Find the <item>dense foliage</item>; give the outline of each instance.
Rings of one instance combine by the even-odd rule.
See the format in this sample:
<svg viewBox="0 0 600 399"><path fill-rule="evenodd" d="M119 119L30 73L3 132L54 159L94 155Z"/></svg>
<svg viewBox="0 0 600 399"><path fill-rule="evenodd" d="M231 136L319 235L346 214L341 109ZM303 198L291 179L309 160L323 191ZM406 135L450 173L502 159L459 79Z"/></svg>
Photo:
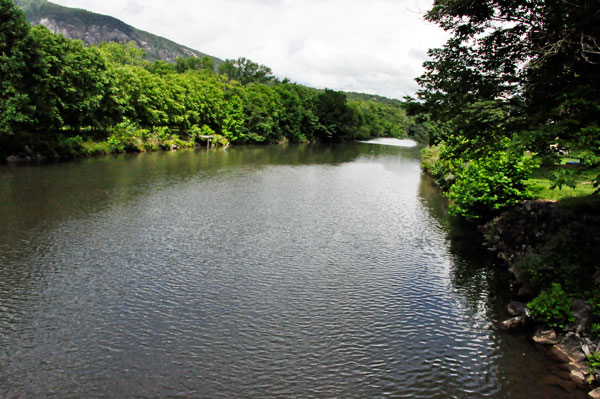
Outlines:
<svg viewBox="0 0 600 399"><path fill-rule="evenodd" d="M541 322L550 327L555 328L564 328L570 322L574 322L574 316L570 309L571 303L570 299L559 283L553 283L551 289L545 290L527 305L531 312L532 317L537 321Z"/></svg>
<svg viewBox="0 0 600 399"><path fill-rule="evenodd" d="M592 277L598 270L598 260L600 256L600 198L595 196L562 200L554 205L552 212L546 216L539 215L539 226L534 225L537 216L527 222L523 222L522 226L533 226L529 235L530 239L521 239L518 245L526 245L527 249L514 265L521 281L526 281L530 287L537 291L550 287L553 282L561 282L563 288L571 294L584 297L597 288ZM516 213L510 220L513 225L523 221L523 216ZM594 300L600 305L600 296ZM600 307L597 308L600 317ZM514 220L520 216L521 220Z"/></svg>
<svg viewBox="0 0 600 399"><path fill-rule="evenodd" d="M436 0L426 17L453 35L443 47L430 50L431 61L425 63L426 73L417 80L422 88L417 95L420 101L413 101L408 108L422 121L416 133L431 144L442 144L443 151L438 154L434 167L438 179L443 179L455 212L468 217L479 218L526 198L530 191L524 186L531 170L531 163L552 163L565 154L581 160L584 167L596 168L600 166L600 26L600 4L599 0L549 1L538 0L522 2L502 0ZM568 185L567 173L557 173L555 186ZM500 172L504 176L492 177Z"/></svg>
<svg viewBox="0 0 600 399"><path fill-rule="evenodd" d="M132 44L103 43L97 46L85 46L82 41L69 40L42 27L31 27L11 0L0 0L0 91L0 143L5 155L21 152L25 144L32 151L48 156L73 156L91 153L151 150L192 145L210 135L218 141L236 143L261 143L327 141L338 141L390 135L401 137L406 135L409 122L401 103L384 103L369 99L355 99L349 102L344 93L330 90L322 91L276 79L269 68L244 58L226 61L217 68L212 58L177 58L174 63L144 60L144 52Z"/></svg>

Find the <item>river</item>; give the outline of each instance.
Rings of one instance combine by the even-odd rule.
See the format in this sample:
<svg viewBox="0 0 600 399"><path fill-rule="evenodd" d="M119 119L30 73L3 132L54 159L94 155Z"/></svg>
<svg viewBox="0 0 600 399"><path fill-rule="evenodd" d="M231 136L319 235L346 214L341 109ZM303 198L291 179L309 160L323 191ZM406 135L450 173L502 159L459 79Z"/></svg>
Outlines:
<svg viewBox="0 0 600 399"><path fill-rule="evenodd" d="M0 398L295 398L575 398L558 388L543 356L524 337L499 331L495 327L509 298L506 275L482 249L473 233L447 218L445 199L419 169L419 148L361 143L330 145L290 145L123 155L36 166L0 166Z"/></svg>

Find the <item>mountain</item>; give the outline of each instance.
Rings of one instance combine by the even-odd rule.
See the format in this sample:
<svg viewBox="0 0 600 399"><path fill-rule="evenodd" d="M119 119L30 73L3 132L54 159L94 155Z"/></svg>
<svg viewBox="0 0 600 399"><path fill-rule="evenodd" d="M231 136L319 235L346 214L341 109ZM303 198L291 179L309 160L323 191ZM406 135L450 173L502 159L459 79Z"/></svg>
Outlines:
<svg viewBox="0 0 600 399"><path fill-rule="evenodd" d="M146 51L146 58L150 60L163 60L171 63L176 57L201 57L207 55L201 52L176 43L167 39L135 28L118 19L109 16L98 14L85 10L66 7L55 4L45 0L14 0L15 4L23 9L29 22L35 25L43 25L53 32L61 34L68 38L80 39L89 45L112 41L125 43L133 41L139 47ZM213 56L216 66L223 61Z"/></svg>

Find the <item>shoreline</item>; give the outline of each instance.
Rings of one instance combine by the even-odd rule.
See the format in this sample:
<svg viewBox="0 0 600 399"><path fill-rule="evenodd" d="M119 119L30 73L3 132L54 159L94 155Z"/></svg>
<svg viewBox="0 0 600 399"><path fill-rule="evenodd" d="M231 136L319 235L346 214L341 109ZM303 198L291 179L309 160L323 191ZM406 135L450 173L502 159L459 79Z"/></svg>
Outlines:
<svg viewBox="0 0 600 399"><path fill-rule="evenodd" d="M540 293L541 287L527 270L528 259L534 259L540 252L543 256L552 239L563 234L568 234L570 228L586 229L590 228L598 214L592 210L600 202L596 197L586 200L555 201L547 200L538 200L526 201L506 211L479 228L484 240L483 245L501 260L511 273L519 289L513 302L508 305L508 312L512 317L501 322L499 328L520 334L524 334L557 365L562 372L556 384L568 391L576 388L588 392L590 398L600 398L600 371L593 369L588 362L589 357L600 350L600 338L594 338L591 332L592 326L598 317L583 295L569 295L570 307L573 319L563 327L551 327L536 319L531 310L531 301ZM582 287L592 290L600 287L600 272L586 271L590 275L585 277L590 283L588 287ZM591 241L595 237L588 237Z"/></svg>

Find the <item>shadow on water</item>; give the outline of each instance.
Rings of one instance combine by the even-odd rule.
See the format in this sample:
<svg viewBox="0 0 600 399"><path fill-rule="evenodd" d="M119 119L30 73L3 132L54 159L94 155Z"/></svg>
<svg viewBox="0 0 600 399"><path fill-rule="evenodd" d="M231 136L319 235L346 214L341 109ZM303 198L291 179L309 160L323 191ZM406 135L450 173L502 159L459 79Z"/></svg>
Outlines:
<svg viewBox="0 0 600 399"><path fill-rule="evenodd" d="M505 397L531 398L582 399L586 397L584 392L575 388L559 365L549 358L541 348L532 344L522 332L511 333L497 329L498 324L509 317L506 306L515 296L514 280L506 266L483 246L482 237L477 225L448 214L449 203L429 175L423 174L419 190L419 194L423 204L445 232L453 260L450 274L453 287L463 295L467 307L471 312L487 320L491 338L497 349L497 359L499 379L504 386ZM527 386L515 382L523 379L531 381Z"/></svg>
<svg viewBox="0 0 600 399"><path fill-rule="evenodd" d="M423 174L420 189L420 196L431 214L445 231L453 259L452 280L454 287L464 293L470 308L483 313L488 320L494 321L506 316L505 305L510 302L513 293L510 273L491 253L484 248L481 235L476 224L468 222L463 219L449 215L448 210L448 202L437 187L430 176Z"/></svg>

